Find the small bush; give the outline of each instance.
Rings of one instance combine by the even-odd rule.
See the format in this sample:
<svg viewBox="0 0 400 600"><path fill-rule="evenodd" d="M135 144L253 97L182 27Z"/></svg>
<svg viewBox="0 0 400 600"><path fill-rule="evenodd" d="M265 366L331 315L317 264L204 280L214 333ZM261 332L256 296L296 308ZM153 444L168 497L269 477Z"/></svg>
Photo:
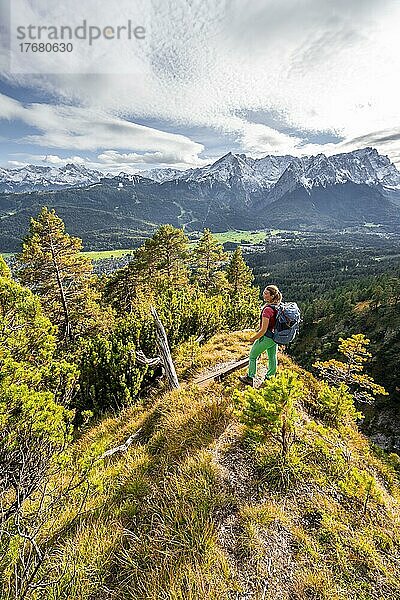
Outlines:
<svg viewBox="0 0 400 600"><path fill-rule="evenodd" d="M343 494L351 501L356 503L365 515L371 503L378 504L378 505L382 503L382 494L376 483L375 478L365 471L353 467L342 481L339 482L339 487Z"/></svg>
<svg viewBox="0 0 400 600"><path fill-rule="evenodd" d="M348 392L346 387L343 383L336 388L331 387L323 381L318 396L318 408L319 416L329 425L336 427L347 424L353 423L363 415L355 409L352 395Z"/></svg>
<svg viewBox="0 0 400 600"><path fill-rule="evenodd" d="M250 436L262 442L268 435L279 444L281 453L285 457L288 453L296 437L296 425L298 421L298 414L295 406L297 401L303 398L305 394L303 383L296 372L285 370L266 382L261 389L248 389L243 392L235 391L234 400L239 418L246 426Z"/></svg>

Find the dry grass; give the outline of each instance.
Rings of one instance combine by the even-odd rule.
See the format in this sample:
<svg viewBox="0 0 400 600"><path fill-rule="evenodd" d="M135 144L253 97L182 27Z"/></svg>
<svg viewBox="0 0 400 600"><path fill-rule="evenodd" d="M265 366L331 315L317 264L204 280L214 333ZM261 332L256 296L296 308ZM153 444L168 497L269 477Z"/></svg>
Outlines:
<svg viewBox="0 0 400 600"><path fill-rule="evenodd" d="M85 485L89 498L81 512L82 487L75 490L44 527L42 541L47 540L49 558L45 567L49 573L59 572L62 576L56 585L32 595L35 600L103 600L259 600L392 600L400 598L400 584L397 577L400 552L400 500L397 476L389 461L380 457L353 425L336 429L314 421L304 408L315 405L317 393L315 380L281 354L280 369L292 367L302 375L310 399L299 411L301 418L296 445L299 469L294 485L284 492L273 490L265 467L278 451L270 439L257 448L246 442L243 428L234 415L231 398L238 381L236 374L203 390L189 384L178 391L159 394L117 416L104 419L77 439L71 461L58 485L65 485L71 470L83 474L91 463ZM196 360L196 369L239 358L249 350L248 333L220 334L203 346ZM141 427L141 434L128 451L105 460L94 460L108 448L118 445Z"/></svg>
<svg viewBox="0 0 400 600"><path fill-rule="evenodd" d="M371 302L372 301L361 301L363 302L359 302L354 306L353 310L354 312L359 314L364 312L370 308Z"/></svg>
<svg viewBox="0 0 400 600"><path fill-rule="evenodd" d="M209 367L222 363L234 362L248 356L251 345L249 341L251 334L250 330L231 333L222 332L216 335L203 345L199 345L192 341L182 345L175 351L174 360L177 370L178 375L180 379L189 380L204 371Z"/></svg>

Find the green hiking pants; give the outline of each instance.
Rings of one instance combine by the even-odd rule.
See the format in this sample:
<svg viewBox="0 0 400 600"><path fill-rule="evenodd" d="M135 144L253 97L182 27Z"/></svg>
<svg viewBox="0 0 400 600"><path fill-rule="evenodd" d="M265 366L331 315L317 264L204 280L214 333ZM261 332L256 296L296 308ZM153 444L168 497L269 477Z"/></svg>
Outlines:
<svg viewBox="0 0 400 600"><path fill-rule="evenodd" d="M248 377L255 378L257 367L257 360L262 352L266 351L268 356L268 370L266 376L268 378L275 374L277 369L277 356L278 346L274 340L268 337L264 336L254 342L251 349L249 359Z"/></svg>

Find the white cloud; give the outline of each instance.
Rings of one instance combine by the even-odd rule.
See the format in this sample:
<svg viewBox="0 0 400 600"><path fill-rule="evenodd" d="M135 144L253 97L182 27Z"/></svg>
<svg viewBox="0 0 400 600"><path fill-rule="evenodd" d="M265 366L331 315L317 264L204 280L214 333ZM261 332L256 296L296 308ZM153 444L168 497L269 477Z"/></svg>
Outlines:
<svg viewBox="0 0 400 600"><path fill-rule="evenodd" d="M400 109L398 101L400 62L398 27L400 4L397 0L303 0L231 0L227 3L213 0L148 0L151 11L151 43L146 46L146 56L141 57L143 69L140 77L117 75L80 75L9 76L15 82L31 84L46 90L60 100L56 107L30 105L28 122L41 132L24 140L42 146L88 150L121 151L121 164L134 164L141 154L149 164L160 154L160 164L166 164L172 158L187 166L200 163L199 156L203 147L185 136L177 136L141 126L129 121L149 119L170 124L170 128L206 127L214 130L216 136L233 135L243 150L251 154L282 153L337 152L358 144L355 140L372 132L391 130L399 123ZM303 144L302 131L305 139L312 133L330 133L345 141L338 144ZM400 153L399 140L376 140L380 150L397 160ZM124 51L115 58L114 71L119 74L133 57ZM265 125L256 115L274 114L276 126ZM21 117L21 108L12 103L6 106L8 115L16 111ZM78 10L81 0L70 0L67 11Z"/></svg>
<svg viewBox="0 0 400 600"><path fill-rule="evenodd" d="M20 118L21 109L21 105L18 101L11 98L5 95L0 93L0 117L5 120L11 120Z"/></svg>
<svg viewBox="0 0 400 600"><path fill-rule="evenodd" d="M202 145L191 140L185 136L166 132L134 123L101 111L79 107L33 103L25 105L0 94L0 108L5 118L19 120L38 129L40 133L27 135L18 141L52 148L83 150L96 150L106 148L133 149L137 151L147 152L158 151L161 157L165 154L171 157L175 156L177 161L198 165L201 161L198 156L204 149Z"/></svg>
<svg viewBox="0 0 400 600"><path fill-rule="evenodd" d="M243 125L243 131L241 137L241 143L244 151L255 157L262 156L268 154L273 154L296 153L296 145L301 142L301 138L295 136L291 136L280 133L272 128L262 124L255 124L251 123Z"/></svg>
<svg viewBox="0 0 400 600"><path fill-rule="evenodd" d="M71 163L84 165L87 161L83 158L79 156L73 156L65 158L60 157L56 155L46 155L42 156L37 156L37 159L44 163L55 165L64 165L68 163Z"/></svg>
<svg viewBox="0 0 400 600"><path fill-rule="evenodd" d="M166 153L168 152L146 152L141 154L137 153L120 153L113 150L108 150L97 156L97 157L100 162L108 165L135 165L139 164L144 165L152 165L159 164L164 166L185 167L187 166L187 157L183 154L176 152ZM197 160L197 165L205 164L210 161L204 160Z"/></svg>
<svg viewBox="0 0 400 600"><path fill-rule="evenodd" d="M21 166L26 165L27 161L35 164L52 165L60 166L64 165L68 163L72 163L85 165L88 161L80 156L61 157L57 155L43 155L24 153L19 153L20 159L24 157L25 163L20 160L9 160L7 165L12 165Z"/></svg>
<svg viewBox="0 0 400 600"><path fill-rule="evenodd" d="M26 163L44 166L50 166L61 167L69 163L78 164L93 169L97 169L96 165L100 164L93 161L88 158L77 155L74 155L66 157L61 157L57 155L52 155L25 153L17 153L10 155L17 158L11 158L2 165L7 168L16 168L25 166L28 164Z"/></svg>
<svg viewBox="0 0 400 600"><path fill-rule="evenodd" d="M4 165L3 166L7 168L17 168L26 166L26 162L19 161L15 160L8 160L6 164Z"/></svg>

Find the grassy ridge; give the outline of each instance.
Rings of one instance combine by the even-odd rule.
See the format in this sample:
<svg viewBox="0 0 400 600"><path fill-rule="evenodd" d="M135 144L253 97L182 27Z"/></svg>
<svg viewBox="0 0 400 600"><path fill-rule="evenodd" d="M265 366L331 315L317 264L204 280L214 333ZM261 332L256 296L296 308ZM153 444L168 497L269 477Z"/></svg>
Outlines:
<svg viewBox="0 0 400 600"><path fill-rule="evenodd" d="M299 415L296 450L290 465L280 464L280 470L291 469L291 485L282 490L276 459L278 449L271 437L256 446L247 439L232 402L233 389L239 384L235 373L221 383L200 389L187 383L177 392L159 392L117 416L104 419L76 442L70 467L84 474L88 464L93 463L81 486L68 504L60 507L44 536L50 557L49 573L61 574L57 583L45 592L50 600L69 599L112 598L118 600L223 600L251 598L270 600L380 600L394 600L400 597L400 583L397 576L400 547L400 493L396 473L397 457L380 458L352 422L334 428L319 417L318 382L281 354L280 369L293 368L301 377L307 397L297 408ZM201 348L188 344L178 350L175 356L181 380L207 366L244 356L248 349L248 333L219 334ZM108 459L93 459L139 430L138 438L127 451ZM82 509L82 498L87 494L87 503Z"/></svg>

